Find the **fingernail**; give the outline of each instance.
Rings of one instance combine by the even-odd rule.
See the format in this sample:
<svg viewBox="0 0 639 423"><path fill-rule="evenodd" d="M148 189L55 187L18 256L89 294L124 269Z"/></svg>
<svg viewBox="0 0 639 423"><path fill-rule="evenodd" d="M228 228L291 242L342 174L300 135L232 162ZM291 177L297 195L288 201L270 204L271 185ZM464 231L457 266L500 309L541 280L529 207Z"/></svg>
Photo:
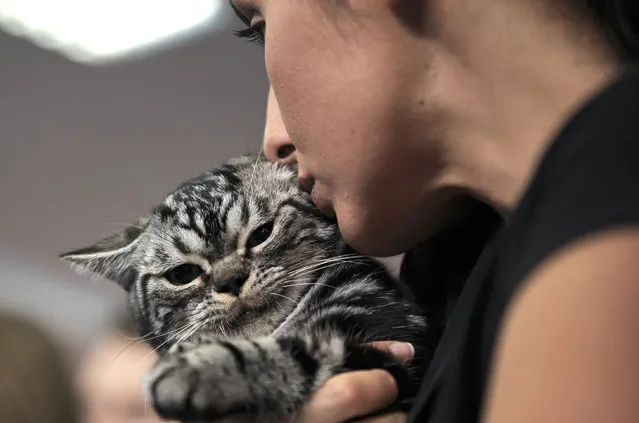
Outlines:
<svg viewBox="0 0 639 423"><path fill-rule="evenodd" d="M415 352L414 347L409 343L401 343L397 342L399 343L394 343L389 346L390 351L396 359L405 362L412 360L414 356Z"/></svg>

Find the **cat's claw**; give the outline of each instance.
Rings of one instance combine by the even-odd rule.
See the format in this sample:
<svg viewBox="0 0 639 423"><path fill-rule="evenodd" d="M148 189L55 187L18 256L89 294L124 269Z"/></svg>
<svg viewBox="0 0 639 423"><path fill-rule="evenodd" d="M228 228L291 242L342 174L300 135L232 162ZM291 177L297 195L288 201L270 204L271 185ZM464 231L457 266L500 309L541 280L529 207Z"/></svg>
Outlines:
<svg viewBox="0 0 639 423"><path fill-rule="evenodd" d="M203 421L218 421L236 415L250 413L246 405L251 404L250 387L238 374L235 360L226 348L215 344L208 344L174 353L161 357L152 370L146 376L146 391L147 397L162 418L186 422Z"/></svg>

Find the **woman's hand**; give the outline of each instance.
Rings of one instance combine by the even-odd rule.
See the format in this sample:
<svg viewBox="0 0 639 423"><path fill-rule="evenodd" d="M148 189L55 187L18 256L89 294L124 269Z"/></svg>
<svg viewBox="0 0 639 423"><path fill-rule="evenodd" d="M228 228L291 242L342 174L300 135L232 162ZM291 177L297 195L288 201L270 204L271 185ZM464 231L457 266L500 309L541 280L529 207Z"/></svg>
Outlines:
<svg viewBox="0 0 639 423"><path fill-rule="evenodd" d="M398 394L396 382L390 374L384 370L374 369L376 370L356 371L340 374L328 380L313 396L300 413L294 423L340 423L361 416L367 415L392 404ZM393 354L400 361L411 361L414 351L410 344L391 342L379 342L370 345ZM407 420L405 413L393 413L362 420L362 422L371 423L403 423Z"/></svg>

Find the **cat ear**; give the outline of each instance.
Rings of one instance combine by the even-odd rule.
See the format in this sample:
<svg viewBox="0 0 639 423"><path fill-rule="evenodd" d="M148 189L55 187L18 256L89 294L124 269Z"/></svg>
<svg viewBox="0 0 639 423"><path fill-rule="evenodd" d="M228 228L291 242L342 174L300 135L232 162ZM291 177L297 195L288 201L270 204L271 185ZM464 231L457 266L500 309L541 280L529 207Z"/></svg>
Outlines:
<svg viewBox="0 0 639 423"><path fill-rule="evenodd" d="M96 274L110 280L114 281L127 290L137 276L137 272L131 264L131 257L136 247L141 235L146 229L149 220L149 216L141 218L138 222L87 247L62 254L59 257L73 268L79 272L88 272Z"/></svg>

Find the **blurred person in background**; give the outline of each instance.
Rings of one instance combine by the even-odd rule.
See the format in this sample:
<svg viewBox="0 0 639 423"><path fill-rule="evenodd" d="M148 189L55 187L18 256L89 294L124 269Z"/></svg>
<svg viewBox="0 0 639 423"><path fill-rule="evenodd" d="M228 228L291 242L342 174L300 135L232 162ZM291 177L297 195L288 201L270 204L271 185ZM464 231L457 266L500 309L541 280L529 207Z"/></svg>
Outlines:
<svg viewBox="0 0 639 423"><path fill-rule="evenodd" d="M64 351L47 332L34 323L25 318L7 313L0 313L0 423L79 423L77 405L71 372L64 358Z"/></svg>
<svg viewBox="0 0 639 423"><path fill-rule="evenodd" d="M111 329L102 334L89 349L78 370L78 385L83 406L83 423L158 423L163 421L155 414L152 406L146 403L142 387L145 373L154 364L156 356L153 350L138 336L133 324L127 314L122 313Z"/></svg>

